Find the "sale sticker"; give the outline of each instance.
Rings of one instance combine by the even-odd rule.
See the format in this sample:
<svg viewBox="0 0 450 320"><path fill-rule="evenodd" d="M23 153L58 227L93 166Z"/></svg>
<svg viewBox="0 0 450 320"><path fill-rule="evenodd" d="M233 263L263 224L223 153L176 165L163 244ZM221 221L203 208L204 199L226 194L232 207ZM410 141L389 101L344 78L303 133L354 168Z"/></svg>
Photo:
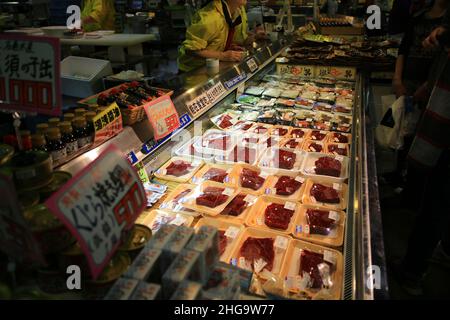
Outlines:
<svg viewBox="0 0 450 320"><path fill-rule="evenodd" d="M149 120L153 128L154 132L154 136L155 140L162 139L176 130L180 127L180 121L178 113L170 97L166 95L147 103L143 106Z"/></svg>
<svg viewBox="0 0 450 320"><path fill-rule="evenodd" d="M122 234L133 227L135 220L145 208L147 202L144 189L138 175L116 146L111 145L92 162L68 182L46 202L47 207L62 221L78 241L86 257L94 280L99 276L104 268L109 262L121 243Z"/></svg>

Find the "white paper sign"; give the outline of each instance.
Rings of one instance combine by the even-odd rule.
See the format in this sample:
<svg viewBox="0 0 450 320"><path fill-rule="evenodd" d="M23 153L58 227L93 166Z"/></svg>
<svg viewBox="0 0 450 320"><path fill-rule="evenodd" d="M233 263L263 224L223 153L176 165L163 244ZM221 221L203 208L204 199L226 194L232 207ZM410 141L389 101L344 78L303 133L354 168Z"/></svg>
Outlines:
<svg viewBox="0 0 450 320"><path fill-rule="evenodd" d="M274 245L275 247L284 250L286 250L288 245L288 239L285 237L281 236L277 236L275 240Z"/></svg>
<svg viewBox="0 0 450 320"><path fill-rule="evenodd" d="M237 237L240 231L239 228L231 226L226 230L225 235L226 237L234 239Z"/></svg>
<svg viewBox="0 0 450 320"><path fill-rule="evenodd" d="M221 82L220 82L215 85L202 94L201 94L194 99L188 102L186 106L193 116L195 116L199 114L203 111L207 109L212 105L227 91Z"/></svg>

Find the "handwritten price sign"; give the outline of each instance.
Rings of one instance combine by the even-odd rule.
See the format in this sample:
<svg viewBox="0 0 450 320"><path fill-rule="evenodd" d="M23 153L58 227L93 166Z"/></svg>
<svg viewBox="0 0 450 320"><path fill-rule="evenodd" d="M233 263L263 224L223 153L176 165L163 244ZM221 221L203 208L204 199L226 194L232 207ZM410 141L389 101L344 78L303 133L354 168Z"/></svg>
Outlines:
<svg viewBox="0 0 450 320"><path fill-rule="evenodd" d="M144 107L145 111L154 131L154 136L155 140L161 139L173 132L180 127L180 122L178 113L175 108L172 101L169 96L163 96L148 103Z"/></svg>
<svg viewBox="0 0 450 320"><path fill-rule="evenodd" d="M60 46L58 38L4 34L0 34L0 61L2 61L0 68L0 108L28 112L34 112L51 115L60 115L62 103L61 98L60 75Z"/></svg>
<svg viewBox="0 0 450 320"><path fill-rule="evenodd" d="M93 121L95 130L95 135L94 144L99 144L108 139L118 134L123 130L123 126L121 113L119 108L116 103L113 103L105 110L94 117Z"/></svg>
<svg viewBox="0 0 450 320"><path fill-rule="evenodd" d="M146 198L144 189L136 172L115 146L109 146L98 158L72 179L59 191L52 196L46 203L48 207L66 226L77 239L88 260L92 276L95 280L108 263L115 252L120 245L123 232L130 229L139 215L144 209L146 205Z"/></svg>

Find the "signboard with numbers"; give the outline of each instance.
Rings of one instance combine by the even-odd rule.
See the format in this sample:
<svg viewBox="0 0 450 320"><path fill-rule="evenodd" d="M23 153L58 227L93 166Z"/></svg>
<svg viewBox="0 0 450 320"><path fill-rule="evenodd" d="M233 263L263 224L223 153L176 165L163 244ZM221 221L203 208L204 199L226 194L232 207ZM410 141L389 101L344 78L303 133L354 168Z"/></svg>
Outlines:
<svg viewBox="0 0 450 320"><path fill-rule="evenodd" d="M281 64L277 64L277 74L282 75L286 74L298 76L304 78L313 78L315 74L315 66L303 65L295 65Z"/></svg>
<svg viewBox="0 0 450 320"><path fill-rule="evenodd" d="M59 39L51 37L29 36L13 34L0 34L0 60L2 63L0 67L0 109L38 113L50 115L60 115L62 103L61 96L60 69L60 46Z"/></svg>
<svg viewBox="0 0 450 320"><path fill-rule="evenodd" d="M14 259L20 261L44 263L44 259L36 242L22 214L18 204L19 203L13 182L11 176L5 172L0 172L0 192L3 196L0 199L0 250Z"/></svg>
<svg viewBox="0 0 450 320"><path fill-rule="evenodd" d="M112 144L95 160L74 177L48 200L45 202L48 207L66 226L77 239L88 261L93 279L96 279L110 260L121 243L121 237L124 231L131 229L135 221L146 205L146 199L145 192L139 177L134 169L123 156L120 150Z"/></svg>
<svg viewBox="0 0 450 320"><path fill-rule="evenodd" d="M99 144L108 139L120 133L123 129L122 117L121 114L120 109L116 103L113 103L106 109L100 113L95 116L93 120L95 132L94 144Z"/></svg>
<svg viewBox="0 0 450 320"><path fill-rule="evenodd" d="M226 91L224 85L220 82L215 85L202 94L197 97L186 104L187 108L194 117L199 114L206 109L207 109L219 99Z"/></svg>
<svg viewBox="0 0 450 320"><path fill-rule="evenodd" d="M177 111L172 101L169 96L162 96L162 97L147 103L144 105L144 109L151 124L154 132L154 139L157 140L161 139L165 137L174 131L179 128L180 124L179 116Z"/></svg>

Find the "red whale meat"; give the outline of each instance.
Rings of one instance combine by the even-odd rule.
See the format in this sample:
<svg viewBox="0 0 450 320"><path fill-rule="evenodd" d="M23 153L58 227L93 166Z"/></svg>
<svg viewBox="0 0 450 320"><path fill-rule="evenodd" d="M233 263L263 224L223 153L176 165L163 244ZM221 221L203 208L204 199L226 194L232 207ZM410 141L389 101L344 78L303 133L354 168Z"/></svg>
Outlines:
<svg viewBox="0 0 450 320"><path fill-rule="evenodd" d="M290 170L293 169L296 159L297 156L294 152L278 149L275 152L275 159L278 160L278 167L284 169Z"/></svg>
<svg viewBox="0 0 450 320"><path fill-rule="evenodd" d="M224 180L228 174L227 173L225 170L218 168L210 168L203 176L202 178L206 180L209 180L221 183L225 182L224 181Z"/></svg>
<svg viewBox="0 0 450 320"><path fill-rule="evenodd" d="M248 237L244 242L240 249L240 255L250 262L254 269L254 261L261 259L267 263L264 268L271 272L273 267L273 263L275 256L274 247L273 249L274 242L274 238L258 238Z"/></svg>
<svg viewBox="0 0 450 320"><path fill-rule="evenodd" d="M313 234L325 235L329 235L331 229L335 227L335 220L329 218L329 211L320 210L314 209L307 209L306 215L308 223L310 227L310 233Z"/></svg>
<svg viewBox="0 0 450 320"><path fill-rule="evenodd" d="M256 152L254 148L252 148L236 146L227 158L227 160L237 162L239 161L247 163L253 163L256 159Z"/></svg>
<svg viewBox="0 0 450 320"><path fill-rule="evenodd" d="M338 191L331 187L328 187L317 183L312 186L310 193L317 201L325 203L329 203L336 204L340 202L339 194Z"/></svg>
<svg viewBox="0 0 450 320"><path fill-rule="evenodd" d="M273 135L279 136L283 136L287 134L288 130L289 129L283 128L277 128L273 131Z"/></svg>
<svg viewBox="0 0 450 320"><path fill-rule="evenodd" d="M254 144L258 143L260 139L255 137L247 137L243 139L243 142L247 143Z"/></svg>
<svg viewBox="0 0 450 320"><path fill-rule="evenodd" d="M332 265L324 260L323 254L313 252L306 250L302 250L300 260L300 266L299 273L302 277L304 272L305 273L309 274L311 282L310 288L314 289L318 289L322 288L323 284L323 280L318 267L320 264L324 263L330 266L331 271Z"/></svg>
<svg viewBox="0 0 450 320"><path fill-rule="evenodd" d="M276 194L279 195L289 196L293 194L301 187L302 183L296 180L292 177L286 176L281 176L275 185L276 190Z"/></svg>
<svg viewBox="0 0 450 320"><path fill-rule="evenodd" d="M335 144L329 144L328 147L328 151L331 153L335 153L339 155L346 156L347 156L347 149L345 148L339 148L339 146Z"/></svg>
<svg viewBox="0 0 450 320"><path fill-rule="evenodd" d="M232 126L232 123L229 121L233 118L231 116L227 115L223 115L220 122L219 127L224 129Z"/></svg>
<svg viewBox="0 0 450 320"><path fill-rule="evenodd" d="M333 135L333 139L335 142L337 138L337 142L342 143L347 143L349 142L348 138L349 137L345 135L340 133L334 133Z"/></svg>
<svg viewBox="0 0 450 320"><path fill-rule="evenodd" d="M292 136L295 138L302 138L305 134L304 130L300 129L294 129L292 132Z"/></svg>
<svg viewBox="0 0 450 320"><path fill-rule="evenodd" d="M191 189L187 189L181 192L175 197L174 197L172 201L176 204L178 204L181 199L189 193L191 192Z"/></svg>
<svg viewBox="0 0 450 320"><path fill-rule="evenodd" d="M266 141L267 146L268 148L272 147L272 146L277 144L278 140L272 137L269 137Z"/></svg>
<svg viewBox="0 0 450 320"><path fill-rule="evenodd" d="M256 133L260 134L264 134L268 132L268 128L264 126L259 126L255 128L254 131Z"/></svg>
<svg viewBox="0 0 450 320"><path fill-rule="evenodd" d="M285 143L285 147L291 148L294 149L300 144L300 142L295 140L296 139L291 139Z"/></svg>
<svg viewBox="0 0 450 320"><path fill-rule="evenodd" d="M319 159L315 161L315 172L320 175L325 175L330 176L339 177L341 173L341 162L333 158L329 157L320 157Z"/></svg>
<svg viewBox="0 0 450 320"><path fill-rule="evenodd" d="M172 162L171 162L169 166L166 167L166 171L168 175L172 175L177 177L182 176L188 173L189 173L189 169L192 168L191 163L180 160L176 160Z"/></svg>
<svg viewBox="0 0 450 320"><path fill-rule="evenodd" d="M323 150L323 146L320 144L313 142L308 145L308 150L311 150L317 152L321 152Z"/></svg>
<svg viewBox="0 0 450 320"><path fill-rule="evenodd" d="M248 202L244 201L244 200L246 196L245 194L240 194L234 198L225 208L221 213L222 215L239 216L248 206Z"/></svg>
<svg viewBox="0 0 450 320"><path fill-rule="evenodd" d="M321 141L325 138L326 134L316 130L315 130L313 131L312 131L311 135L311 139L319 141Z"/></svg>
<svg viewBox="0 0 450 320"><path fill-rule="evenodd" d="M286 209L283 204L272 203L266 208L265 213L265 223L268 227L286 230L288 227L294 212L295 211Z"/></svg>
<svg viewBox="0 0 450 320"><path fill-rule="evenodd" d="M243 168L243 169L240 176L240 183L243 188L249 188L253 190L259 190L262 186L265 180L264 178L260 177L257 171L255 171L245 168Z"/></svg>
<svg viewBox="0 0 450 320"><path fill-rule="evenodd" d="M227 245L228 239L225 235L225 231L220 230L219 233L219 256L220 256L225 252Z"/></svg>
<svg viewBox="0 0 450 320"><path fill-rule="evenodd" d="M229 197L221 193L224 191L224 188L212 187L207 187L207 188L203 190L203 192L196 200L196 204L199 205L206 206L212 208L214 208L226 202L228 198Z"/></svg>

